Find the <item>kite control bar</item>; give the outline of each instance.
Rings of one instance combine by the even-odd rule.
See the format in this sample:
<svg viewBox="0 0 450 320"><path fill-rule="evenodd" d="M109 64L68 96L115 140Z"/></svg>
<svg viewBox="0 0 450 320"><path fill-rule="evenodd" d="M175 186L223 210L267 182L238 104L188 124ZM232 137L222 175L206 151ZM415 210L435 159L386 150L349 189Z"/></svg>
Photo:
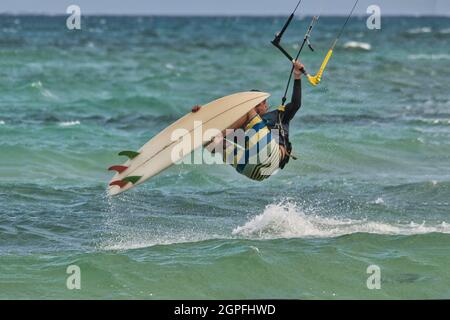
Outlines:
<svg viewBox="0 0 450 320"><path fill-rule="evenodd" d="M287 21L280 32L276 35L274 39L271 43L278 49L282 52L285 57L292 63L298 59L302 51L305 44L308 44L308 46L313 52L314 50L311 45L310 40L312 30L318 19L318 17L314 17L306 33L301 46L299 50L295 59L281 46L281 40L283 35L289 26L298 8L302 1L300 0L292 14L289 17ZM335 39L332 45L324 59L319 70L316 75L313 76L309 74L303 68L302 73L306 75L310 84L316 86L320 83L323 73L333 53L333 51L345 28L347 25L359 1L360 0L356 0L349 14L338 35ZM292 73L294 69L292 67L285 94L283 98L283 106L286 100L286 97L292 77Z"/></svg>

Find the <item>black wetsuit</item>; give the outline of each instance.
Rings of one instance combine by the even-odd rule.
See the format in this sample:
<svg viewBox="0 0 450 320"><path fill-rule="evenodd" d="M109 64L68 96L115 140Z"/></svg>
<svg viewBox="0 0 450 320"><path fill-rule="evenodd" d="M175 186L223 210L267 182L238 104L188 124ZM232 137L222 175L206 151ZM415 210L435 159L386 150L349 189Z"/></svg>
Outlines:
<svg viewBox="0 0 450 320"><path fill-rule="evenodd" d="M262 116L262 118L266 123L269 129L278 129L279 118L281 121L282 131L284 131L284 135L280 133L278 138L279 140L279 144L285 146L289 154L292 148L289 139L289 124L301 106L302 100L302 90L301 79L299 79L294 81L294 85L292 97L291 102L286 105L283 112L280 108L273 111L267 113ZM289 160L289 157L285 157L288 159L284 159L280 165L280 168L283 168Z"/></svg>

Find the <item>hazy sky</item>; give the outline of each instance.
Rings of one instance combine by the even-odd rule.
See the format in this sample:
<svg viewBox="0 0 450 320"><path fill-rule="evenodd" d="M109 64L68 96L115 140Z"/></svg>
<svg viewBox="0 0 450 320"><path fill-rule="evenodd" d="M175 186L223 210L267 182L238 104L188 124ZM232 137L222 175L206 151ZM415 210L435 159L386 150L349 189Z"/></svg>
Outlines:
<svg viewBox="0 0 450 320"><path fill-rule="evenodd" d="M80 5L83 14L131 14L154 15L158 14L171 15L215 15L219 14L226 15L286 15L291 11L298 0L0 0L0 13L30 13L65 14L66 8L72 4ZM376 4L380 6L383 14L420 15L450 15L450 0L361 0L356 14L365 14L366 9L369 5ZM300 12L306 14L346 14L355 0L304 0Z"/></svg>

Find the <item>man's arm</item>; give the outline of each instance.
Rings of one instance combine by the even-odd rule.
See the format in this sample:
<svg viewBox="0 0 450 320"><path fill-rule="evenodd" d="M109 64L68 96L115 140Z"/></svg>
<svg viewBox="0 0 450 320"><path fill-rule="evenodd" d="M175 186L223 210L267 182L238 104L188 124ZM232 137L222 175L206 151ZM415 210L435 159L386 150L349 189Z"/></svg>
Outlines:
<svg viewBox="0 0 450 320"><path fill-rule="evenodd" d="M283 119L286 121L290 121L295 115L300 108L302 103L302 93L301 74L301 70L305 67L297 61L294 64L294 72L295 78L292 97L291 102L286 105Z"/></svg>

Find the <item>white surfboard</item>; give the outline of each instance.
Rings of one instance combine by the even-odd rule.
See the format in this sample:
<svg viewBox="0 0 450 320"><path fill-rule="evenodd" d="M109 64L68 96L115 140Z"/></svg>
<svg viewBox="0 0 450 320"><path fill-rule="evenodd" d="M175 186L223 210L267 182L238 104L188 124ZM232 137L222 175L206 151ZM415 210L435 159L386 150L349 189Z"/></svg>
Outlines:
<svg viewBox="0 0 450 320"><path fill-rule="evenodd" d="M176 163L195 150L209 142L205 137L196 137L194 133L198 129L200 121L203 133L210 129L215 129L221 131L225 130L256 106L268 98L270 94L262 92L242 92L221 98L205 105L197 113L190 113L181 118L160 132L136 152L123 152L120 154L129 156L131 158L120 166L113 166L109 169L117 172L110 182L108 189L109 195L116 195L132 188L142 183ZM174 141L172 135L176 129L183 129L187 134ZM190 144L184 145L181 152L173 152L175 148L180 149L180 141L190 137Z"/></svg>

